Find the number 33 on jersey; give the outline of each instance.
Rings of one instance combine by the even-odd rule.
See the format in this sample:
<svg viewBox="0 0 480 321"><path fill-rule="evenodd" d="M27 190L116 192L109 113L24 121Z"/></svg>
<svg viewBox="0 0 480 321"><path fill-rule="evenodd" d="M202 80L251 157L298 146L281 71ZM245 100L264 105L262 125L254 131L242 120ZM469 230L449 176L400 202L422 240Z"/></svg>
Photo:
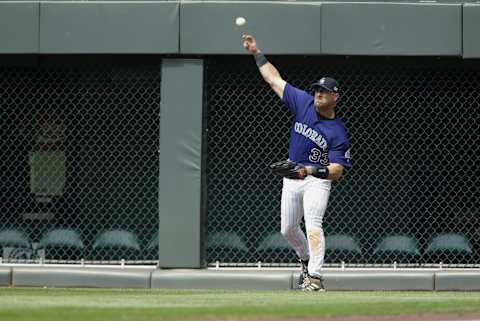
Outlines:
<svg viewBox="0 0 480 321"><path fill-rule="evenodd" d="M294 117L289 148L289 159L307 165L319 165L326 166L332 163L337 163L342 165L346 169L351 168L350 151L350 144L344 123L339 118L331 119L321 118L317 113L314 106L314 100L313 96L304 91L294 87L287 83L283 95L283 101L294 115Z"/></svg>

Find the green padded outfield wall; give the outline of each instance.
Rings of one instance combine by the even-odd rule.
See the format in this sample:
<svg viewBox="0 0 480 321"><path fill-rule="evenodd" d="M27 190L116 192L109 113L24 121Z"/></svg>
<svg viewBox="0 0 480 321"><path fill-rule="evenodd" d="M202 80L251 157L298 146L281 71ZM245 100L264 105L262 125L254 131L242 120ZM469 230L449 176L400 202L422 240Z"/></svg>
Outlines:
<svg viewBox="0 0 480 321"><path fill-rule="evenodd" d="M39 2L12 2L0 1L0 54L11 53L38 53L39 13Z"/></svg>
<svg viewBox="0 0 480 321"><path fill-rule="evenodd" d="M480 58L480 43L479 39L480 23L479 25L480 17L480 3L474 4L470 3L463 6L463 58Z"/></svg>
<svg viewBox="0 0 480 321"><path fill-rule="evenodd" d="M160 118L160 166L159 189L159 266L171 268L176 267L194 268L201 266L201 195L202 138L203 80L203 60L164 59L162 63L162 78Z"/></svg>
<svg viewBox="0 0 480 321"><path fill-rule="evenodd" d="M250 33L256 36L264 52L279 54L320 54L320 3L314 3L238 2L182 2L180 24L181 53L189 53L206 54L210 53L221 54L243 54L245 51L241 45L240 39L243 33ZM234 22L237 16L244 16L247 21L245 25L241 27L236 26Z"/></svg>
<svg viewBox="0 0 480 321"><path fill-rule="evenodd" d="M42 2L40 8L41 12L40 29L40 53L178 53L178 18L179 2L146 2L140 1L133 2Z"/></svg>
<svg viewBox="0 0 480 321"><path fill-rule="evenodd" d="M0 53L89 53L224 54L240 54L244 52L238 41L242 33L251 33L256 35L266 53L275 54L385 55L442 56L463 56L473 58L480 56L480 46L476 40L477 24L479 13L478 4L446 3L340 2L183 1L88 1L10 2L0 1ZM236 16L244 16L248 21L241 29L233 24Z"/></svg>
<svg viewBox="0 0 480 321"><path fill-rule="evenodd" d="M326 54L357 55L417 55L460 56L462 52L461 44L462 22L462 4L402 3L338 3L326 3L322 5L322 53Z"/></svg>

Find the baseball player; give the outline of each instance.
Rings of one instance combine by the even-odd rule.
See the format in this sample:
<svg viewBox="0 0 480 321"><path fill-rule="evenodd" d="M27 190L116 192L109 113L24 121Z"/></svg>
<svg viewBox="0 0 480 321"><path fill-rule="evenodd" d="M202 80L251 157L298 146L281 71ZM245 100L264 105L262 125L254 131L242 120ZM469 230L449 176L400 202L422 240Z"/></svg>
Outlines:
<svg viewBox="0 0 480 321"><path fill-rule="evenodd" d="M350 145L346 129L342 121L336 116L336 105L339 98L339 87L336 80L329 77L325 77L312 84L312 94L299 89L286 82L281 76L277 69L272 65L257 47L255 38L250 35L242 35L244 48L253 55L261 75L288 108L294 116L291 130L288 160L275 163L270 166L273 173L283 177L283 183L281 205L281 233L296 252L301 262L302 270L299 281L299 288L304 291L324 291L323 280L321 270L324 260L325 250L325 240L322 224L331 188L331 182L339 180L345 170L351 168L350 153ZM304 216L306 231L306 236L299 226Z"/></svg>

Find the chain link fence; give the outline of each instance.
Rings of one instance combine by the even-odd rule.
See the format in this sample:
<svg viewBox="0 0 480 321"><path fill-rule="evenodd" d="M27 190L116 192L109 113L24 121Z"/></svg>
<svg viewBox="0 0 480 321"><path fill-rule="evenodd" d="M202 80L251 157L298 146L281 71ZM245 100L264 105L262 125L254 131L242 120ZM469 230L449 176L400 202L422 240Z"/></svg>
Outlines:
<svg viewBox="0 0 480 321"><path fill-rule="evenodd" d="M160 63L132 61L126 59L96 56L92 58L43 58L36 64L20 66L0 66L0 140L2 155L0 162L0 240L1 256L4 262L25 262L38 261L51 262L88 261L117 262L121 260L138 262L158 260L158 207Z"/></svg>
<svg viewBox="0 0 480 321"><path fill-rule="evenodd" d="M4 262L102 262L152 263L158 261L158 207L160 64L158 59L65 57L58 56L29 65L0 66L0 127L2 156L0 160L0 255ZM354 167L333 189L324 222L327 244L326 263L336 267L342 262L353 265L378 265L396 263L413 266L425 266L441 262L458 266L480 266L480 210L476 164L479 158L480 95L477 90L480 76L478 62L450 59L350 58L269 56L288 82L305 89L322 75L331 75L340 81L342 91L338 111L349 129ZM259 262L276 266L296 264L296 256L279 234L281 180L272 176L267 168L270 163L287 157L290 116L279 100L263 81L251 57L213 56L206 58L205 99L207 136L207 210L206 261L211 264L253 265Z"/></svg>
<svg viewBox="0 0 480 321"><path fill-rule="evenodd" d="M419 58L413 59L387 58L269 57L287 81L303 89L322 76L329 75L339 80L341 89L338 113L348 127L352 148L353 168L340 183L334 185L324 221L327 266L338 266L342 262L353 265L388 264L423 266L442 263L460 266L480 266L480 227L479 178L476 168L480 158L480 95L478 88L480 77L478 62L449 59ZM208 146L207 176L208 180L208 227L207 260L209 264L251 265L258 263L278 265L296 263L296 256L279 234L281 180L270 175L268 164L288 157L290 115L278 98L263 81L251 57L213 57L207 62Z"/></svg>

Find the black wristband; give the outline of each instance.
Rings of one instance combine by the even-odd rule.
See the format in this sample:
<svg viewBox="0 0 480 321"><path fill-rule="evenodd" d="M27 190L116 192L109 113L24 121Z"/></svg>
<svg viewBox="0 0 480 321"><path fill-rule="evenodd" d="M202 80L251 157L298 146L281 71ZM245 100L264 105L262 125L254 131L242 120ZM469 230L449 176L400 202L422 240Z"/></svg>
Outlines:
<svg viewBox="0 0 480 321"><path fill-rule="evenodd" d="M264 55L260 52L256 53L255 52L254 56L256 63L257 67L259 68L268 63L268 61Z"/></svg>
<svg viewBox="0 0 480 321"><path fill-rule="evenodd" d="M312 173L311 175L315 177L324 179L328 178L329 174L329 171L327 167L315 167L312 169Z"/></svg>

